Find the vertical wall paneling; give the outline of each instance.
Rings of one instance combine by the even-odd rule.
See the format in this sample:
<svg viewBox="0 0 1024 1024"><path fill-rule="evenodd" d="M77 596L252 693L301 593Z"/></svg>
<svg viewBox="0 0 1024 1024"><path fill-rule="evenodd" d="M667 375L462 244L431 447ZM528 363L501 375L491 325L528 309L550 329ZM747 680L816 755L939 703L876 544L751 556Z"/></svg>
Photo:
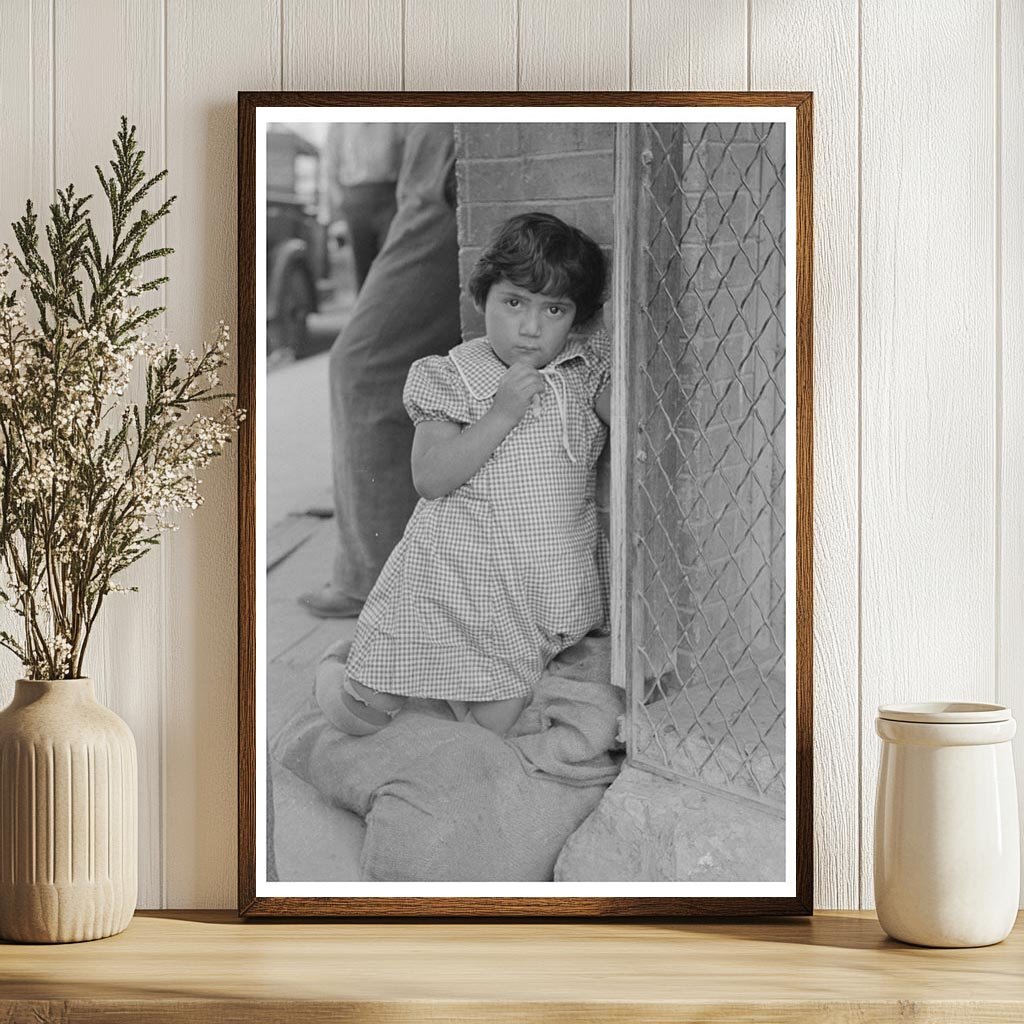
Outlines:
<svg viewBox="0 0 1024 1024"><path fill-rule="evenodd" d="M1001 508L999 662L997 700L1013 707L1019 726L1015 747L1018 788L1024 812L1024 684L1024 192L1020 186L1024 179L1024 5L1012 0L1002 0L999 33L1001 80L999 121L1002 133L997 142L1001 156L997 179L1001 225L998 236L1001 290L1000 320L1002 344Z"/></svg>
<svg viewBox="0 0 1024 1024"><path fill-rule="evenodd" d="M146 169L152 174L163 167L162 94L162 8L159 0L57 0L54 9L54 47L55 177L58 188L73 182L79 195L91 193L90 209L102 243L109 244L111 236L109 208L93 168L98 164L108 173L121 114L138 127L139 144L147 153ZM83 671L95 679L97 697L124 718L134 732L139 756L139 906L159 907L162 899L162 715L164 668L160 643L152 641L162 635L165 592L159 553L151 552L116 580L122 587L138 586L138 593L108 595L91 637ZM144 377L140 371L124 398L131 402L145 403ZM146 304L162 301L162 295L145 296ZM163 268L149 267L150 277L159 276ZM154 247L162 243L159 230L151 240ZM162 188L153 198L164 198Z"/></svg>
<svg viewBox="0 0 1024 1024"><path fill-rule="evenodd" d="M5 157L0 164L0 242L14 246L14 236L8 225L23 213L26 199L31 198L38 208L49 202L52 182L52 33L50 0L11 0L3 6L3 30L0 34L0 131Z"/></svg>
<svg viewBox="0 0 1024 1024"><path fill-rule="evenodd" d="M558 4L547 0L519 0L519 88L525 90L622 90L630 88L630 5L619 0L562 0Z"/></svg>
<svg viewBox="0 0 1024 1024"><path fill-rule="evenodd" d="M748 53L746 41L747 17L747 0L691 0L683 4L675 0L632 0L631 62L632 72L631 88L638 90L741 90L746 88ZM777 22L786 23L785 12L781 12Z"/></svg>
<svg viewBox="0 0 1024 1024"><path fill-rule="evenodd" d="M52 81L53 69L51 0L12 0L3 7L3 29L0 33L0 138L5 156L0 162L0 243L15 247L15 237L9 225L23 214L25 201L31 197L37 209L44 211L52 196L53 164L52 141ZM19 659L4 648L0 648L0 707L6 706L13 694L14 680L23 674ZM6 608L0 608L0 627L15 635L19 632L20 620Z"/></svg>
<svg viewBox="0 0 1024 1024"><path fill-rule="evenodd" d="M204 503L168 540L166 647L168 688L166 724L167 772L165 783L166 823L171 842L166 867L166 897L169 907L221 907L234 905L236 864L236 616L237 612L236 449L234 444L202 474ZM197 0L167 0L167 143L171 190L180 196L168 224L168 241L177 251L170 261L168 316L170 336L186 349L214 336L220 318L233 323L236 305L236 92L277 89L281 81L280 9L277 0L222 0L214 5ZM234 360L222 377L233 380Z"/></svg>
<svg viewBox="0 0 1024 1024"><path fill-rule="evenodd" d="M965 4L951 0L925 7L892 0L864 0L862 12L862 458L861 556L862 574L862 904L872 906L871 856L878 743L872 727L878 703L943 698L992 699L995 674L995 443L996 429L994 287L994 11L992 3Z"/></svg>
<svg viewBox="0 0 1024 1024"><path fill-rule="evenodd" d="M515 0L405 0L403 37L404 57L404 88L408 90L511 90L516 88L517 23Z"/></svg>
<svg viewBox="0 0 1024 1024"><path fill-rule="evenodd" d="M283 88L287 90L399 90L402 82L402 0L292 0L283 7Z"/></svg>
<svg viewBox="0 0 1024 1024"><path fill-rule="evenodd" d="M857 173L857 7L820 0L811 3L783 4L754 0L751 15L751 89L811 89L815 95L814 183L815 195L815 428L814 515L815 639L815 897L817 906L846 908L858 906L859 829L858 576L857 509L858 494ZM792 44L798 38L832 41L830 47Z"/></svg>
<svg viewBox="0 0 1024 1024"><path fill-rule="evenodd" d="M945 696L1003 700L1024 716L1024 234L1024 7L1010 0L940 0L926 7L892 0L776 4L754 0L225 0L4 0L0 52L0 241L14 242L9 227L29 195L45 210L55 182L95 190L93 164L104 161L122 110L137 124L150 168L169 166L168 190L181 196L168 222L167 333L187 350L235 315L235 101L239 89L718 89L812 88L816 94L816 660L816 870L818 906L870 905L873 801L879 748L872 721L879 702ZM203 474L204 505L123 581L141 592L111 597L88 665L104 698L131 723L139 743L141 775L141 905L232 907L235 898L236 626L235 447ZM0 704L6 703L21 666L0 651ZM1024 780L1024 745L1017 743L1018 771Z"/></svg>

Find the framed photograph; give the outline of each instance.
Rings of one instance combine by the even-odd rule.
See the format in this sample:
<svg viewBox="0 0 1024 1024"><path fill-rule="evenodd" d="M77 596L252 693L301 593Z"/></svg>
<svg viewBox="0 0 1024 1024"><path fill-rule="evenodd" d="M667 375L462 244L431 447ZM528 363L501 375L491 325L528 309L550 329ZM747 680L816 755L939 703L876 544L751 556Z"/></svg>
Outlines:
<svg viewBox="0 0 1024 1024"><path fill-rule="evenodd" d="M239 403L248 410L239 442L239 910L241 915L627 917L812 913L812 97L806 93L302 93L239 93Z"/></svg>

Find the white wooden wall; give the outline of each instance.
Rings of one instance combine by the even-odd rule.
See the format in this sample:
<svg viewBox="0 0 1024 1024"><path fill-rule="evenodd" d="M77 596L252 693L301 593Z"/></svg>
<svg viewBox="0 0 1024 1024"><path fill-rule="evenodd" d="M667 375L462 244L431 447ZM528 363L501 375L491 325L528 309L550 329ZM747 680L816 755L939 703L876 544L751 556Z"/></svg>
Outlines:
<svg viewBox="0 0 1024 1024"><path fill-rule="evenodd" d="M872 718L879 702L948 696L1008 702L1024 713L1024 48L1024 3L1013 0L595 0L0 0L0 226L15 219L26 196L45 204L55 184L90 186L123 111L137 124L152 167L167 166L178 201L164 231L171 256L165 329L187 347L235 314L235 93L243 89L810 89L816 93L815 755L817 904L822 907L871 906L872 807L878 753ZM136 730L142 770L141 906L228 907L235 902L235 473L234 450L205 476L205 506L133 573L141 594L111 599L90 664L101 694ZM0 697L6 702L18 665L0 664Z"/></svg>

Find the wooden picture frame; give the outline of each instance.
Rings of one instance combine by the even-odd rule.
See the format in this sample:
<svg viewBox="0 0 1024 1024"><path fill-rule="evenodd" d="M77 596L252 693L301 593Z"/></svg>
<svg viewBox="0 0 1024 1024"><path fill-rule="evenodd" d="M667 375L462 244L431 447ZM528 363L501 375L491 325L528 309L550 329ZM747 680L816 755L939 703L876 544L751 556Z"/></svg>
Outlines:
<svg viewBox="0 0 1024 1024"><path fill-rule="evenodd" d="M374 93L240 92L238 98L238 401L248 412L239 437L238 516L239 553L238 910L244 916L425 917L670 917L811 914L813 905L812 757L812 95L805 92ZM768 730L783 729L782 747L770 749L758 726L748 737L707 739L710 761L721 743L734 743L755 788L762 785L752 763L769 763L784 749L784 764L763 787L781 786L785 841L785 876L770 883L687 882L571 881L521 885L473 881L437 882L283 883L268 876L267 815L274 807L266 743L266 664L259 664L268 608L258 571L266 562L258 497L267 487L260 443L267 420L261 370L266 342L258 311L265 311L265 165L261 136L270 121L345 120L415 121L417 112L436 118L461 124L588 123L588 119L616 125L614 223L677 225L676 198L669 195L665 211L646 176L643 187L627 184L659 166L659 146L645 146L653 137L667 154L668 134L657 125L715 127L706 144L719 153L727 135L721 125L784 125L785 169L775 168L785 195L786 243L769 230L767 248L782 251L785 301L764 291L756 299L777 322L784 356L758 370L762 388L766 373L782 396L769 447L776 455L771 495L784 495L785 513L764 563L780 594L768 611L754 599L759 645L776 626L775 641L781 650L785 700ZM661 726L644 708L673 706L682 676L680 640L658 642L676 659L663 675L643 647L675 597L638 596L641 571L635 549L648 544L647 561L670 558L674 533L664 525L653 540L625 527L637 521L637 494L651 490L644 461L625 430L646 400L641 373L630 370L632 358L613 361L612 486L612 671L626 686L627 763L664 780L676 771L635 758L637 729L647 729L648 741ZM650 356L649 367L667 367L672 328L656 326L654 308L679 330L687 313L680 295L654 295L669 277L655 250L667 237L651 228L647 241L634 239L628 250L617 232L613 257L612 338L667 336L669 342ZM751 803L723 767L719 785L694 772L690 793L722 795L745 814ZM687 410L662 429L662 439L699 438L701 423L687 432ZM726 381L718 391L707 372L699 368L717 410L725 394L751 393ZM667 265L685 261L680 238L670 231ZM743 161L733 160L730 182L743 191ZM754 192L742 198L750 216L760 215ZM731 320L721 330L720 350L735 336ZM681 747L688 741L674 718L668 726ZM721 721L738 722L743 708L721 711ZM745 534L767 529L758 511ZM650 301L638 299L645 279L653 282ZM697 324L711 321L710 305L695 313ZM753 268L743 287L758 288L759 272ZM680 197L691 190L671 167ZM698 608L695 616L709 633L708 616ZM770 497L767 521L783 499ZM737 588L752 586L740 567ZM717 271L725 283L732 272L724 263ZM725 201L718 226L727 224ZM708 255L718 243L704 239Z"/></svg>

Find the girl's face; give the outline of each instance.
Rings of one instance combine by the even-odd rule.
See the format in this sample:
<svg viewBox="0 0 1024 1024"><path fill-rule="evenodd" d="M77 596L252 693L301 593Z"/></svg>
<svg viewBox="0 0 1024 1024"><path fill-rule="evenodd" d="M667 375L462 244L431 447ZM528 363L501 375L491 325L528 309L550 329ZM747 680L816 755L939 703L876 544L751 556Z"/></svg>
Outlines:
<svg viewBox="0 0 1024 1024"><path fill-rule="evenodd" d="M489 290L484 308L486 335L494 351L501 361L510 366L517 362L525 362L537 369L543 368L563 350L574 321L576 306L571 299L534 292L500 278Z"/></svg>

